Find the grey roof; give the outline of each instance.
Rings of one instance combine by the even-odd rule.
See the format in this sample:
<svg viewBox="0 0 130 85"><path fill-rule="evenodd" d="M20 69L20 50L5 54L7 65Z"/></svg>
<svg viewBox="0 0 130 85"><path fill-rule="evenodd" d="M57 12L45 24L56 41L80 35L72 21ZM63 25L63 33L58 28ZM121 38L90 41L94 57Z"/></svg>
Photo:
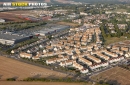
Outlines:
<svg viewBox="0 0 130 85"><path fill-rule="evenodd" d="M52 26L44 28L37 32L35 33L40 33L45 34L49 32L52 32L56 30L60 30L70 28L70 26L62 25L52 25Z"/></svg>
<svg viewBox="0 0 130 85"><path fill-rule="evenodd" d="M0 34L0 39L12 40L16 40L21 39L26 37L28 36L25 36L14 34L1 33Z"/></svg>

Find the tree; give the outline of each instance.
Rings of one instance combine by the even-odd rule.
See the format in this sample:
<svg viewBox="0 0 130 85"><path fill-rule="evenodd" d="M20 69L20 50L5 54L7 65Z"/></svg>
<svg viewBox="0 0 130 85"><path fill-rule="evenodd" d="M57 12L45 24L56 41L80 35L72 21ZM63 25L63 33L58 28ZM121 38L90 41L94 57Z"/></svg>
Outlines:
<svg viewBox="0 0 130 85"><path fill-rule="evenodd" d="M51 40L52 39L52 35L48 35L48 39Z"/></svg>

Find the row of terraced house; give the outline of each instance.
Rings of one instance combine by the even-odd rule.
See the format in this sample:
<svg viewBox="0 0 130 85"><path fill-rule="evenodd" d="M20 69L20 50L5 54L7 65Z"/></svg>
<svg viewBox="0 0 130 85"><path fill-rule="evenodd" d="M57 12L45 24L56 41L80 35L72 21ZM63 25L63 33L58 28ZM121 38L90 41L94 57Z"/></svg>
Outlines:
<svg viewBox="0 0 130 85"><path fill-rule="evenodd" d="M73 67L77 69L82 73L88 73L89 71L93 71L102 67L103 68L108 66L113 63L118 62L124 59L125 52L128 51L125 47L120 47L120 49L115 52L113 50L114 46L105 48L103 48L102 43L103 43L102 41L101 32L99 28L97 27L93 27L95 28L92 28L84 30L80 31L82 30L73 29L75 30L75 33L72 35L70 35L62 39L57 40L59 41L48 42L46 46L43 46L44 48L42 52L38 52L36 56L32 56L32 54L26 53L20 53L20 56L23 57L35 59L45 58L43 57L57 56L53 58L51 58L46 60L46 64L53 64L57 63L60 65L58 66L67 67Z"/></svg>

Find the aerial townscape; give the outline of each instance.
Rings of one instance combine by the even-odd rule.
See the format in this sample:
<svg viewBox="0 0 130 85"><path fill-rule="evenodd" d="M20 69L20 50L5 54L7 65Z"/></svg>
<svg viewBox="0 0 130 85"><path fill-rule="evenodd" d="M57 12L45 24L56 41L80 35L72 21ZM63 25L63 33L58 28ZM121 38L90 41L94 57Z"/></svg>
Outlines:
<svg viewBox="0 0 130 85"><path fill-rule="evenodd" d="M31 0L25 1L19 0L15 0L16 2L8 0L0 0L0 63L0 85L53 85L115 85L130 85L130 37L130 0L68 0L41 0L35 1Z"/></svg>

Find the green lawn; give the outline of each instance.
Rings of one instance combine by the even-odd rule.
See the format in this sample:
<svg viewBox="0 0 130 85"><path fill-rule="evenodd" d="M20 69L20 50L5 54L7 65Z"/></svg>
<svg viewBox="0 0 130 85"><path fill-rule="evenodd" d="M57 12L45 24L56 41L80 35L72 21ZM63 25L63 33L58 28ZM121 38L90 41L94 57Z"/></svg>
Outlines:
<svg viewBox="0 0 130 85"><path fill-rule="evenodd" d="M129 38L126 39L126 38L122 36L122 37L119 38L117 37L105 38L105 43L103 44L107 45L118 42L122 41L127 40L130 40Z"/></svg>
<svg viewBox="0 0 130 85"><path fill-rule="evenodd" d="M114 12L127 12L127 10L125 9L118 9L114 10Z"/></svg>

